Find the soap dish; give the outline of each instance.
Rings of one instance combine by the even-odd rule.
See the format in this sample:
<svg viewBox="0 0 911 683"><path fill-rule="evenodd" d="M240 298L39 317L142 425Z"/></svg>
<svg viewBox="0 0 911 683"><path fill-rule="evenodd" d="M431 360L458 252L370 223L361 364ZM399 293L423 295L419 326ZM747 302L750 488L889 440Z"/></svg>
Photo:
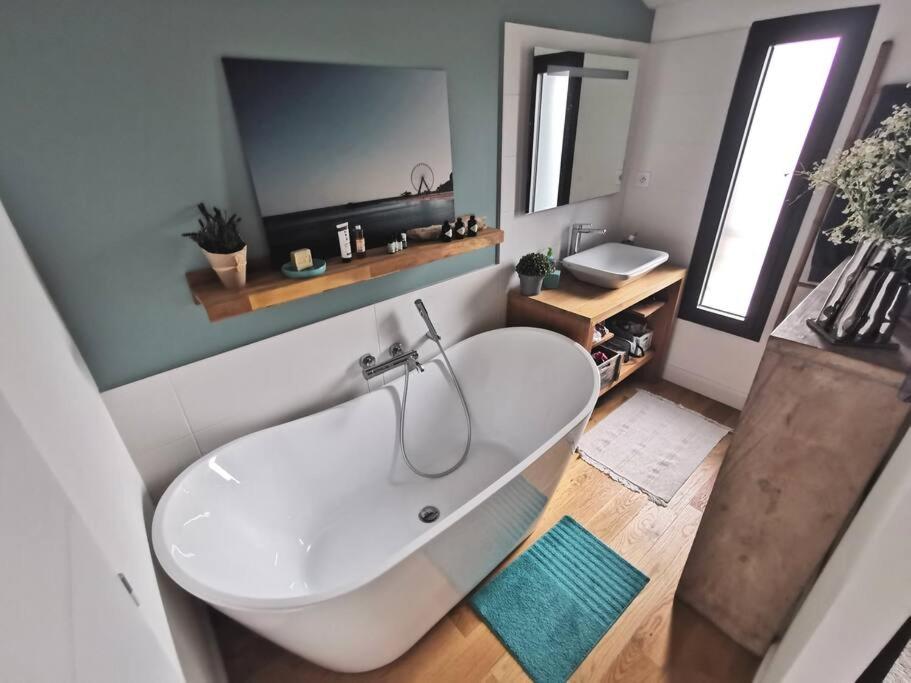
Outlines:
<svg viewBox="0 0 911 683"><path fill-rule="evenodd" d="M298 271L294 268L291 262L286 262L281 269L283 274L287 277L297 279L315 277L325 273L327 265L325 260L314 258L312 267Z"/></svg>

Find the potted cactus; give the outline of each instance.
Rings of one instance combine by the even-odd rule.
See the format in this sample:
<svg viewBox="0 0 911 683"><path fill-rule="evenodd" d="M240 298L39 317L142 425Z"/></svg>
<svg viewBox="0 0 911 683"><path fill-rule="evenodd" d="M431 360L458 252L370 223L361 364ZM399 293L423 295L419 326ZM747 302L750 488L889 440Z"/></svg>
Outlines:
<svg viewBox="0 0 911 683"><path fill-rule="evenodd" d="M235 214L228 215L215 206L210 212L202 202L196 206L202 217L198 221L200 228L194 232L183 233L183 236L191 238L200 247L215 272L224 286L230 289L238 289L244 286L246 281L247 246L239 234L237 226L241 219Z"/></svg>
<svg viewBox="0 0 911 683"><path fill-rule="evenodd" d="M544 254L537 252L531 252L521 257L517 264L515 269L519 276L520 280L520 291L523 295L530 296L540 294L543 281L546 276L552 272L553 267L552 263Z"/></svg>

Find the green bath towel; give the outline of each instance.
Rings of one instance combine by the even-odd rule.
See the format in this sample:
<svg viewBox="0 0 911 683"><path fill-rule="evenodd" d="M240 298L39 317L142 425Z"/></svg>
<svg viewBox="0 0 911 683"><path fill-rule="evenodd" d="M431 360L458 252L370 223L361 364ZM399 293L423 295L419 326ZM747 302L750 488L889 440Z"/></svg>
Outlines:
<svg viewBox="0 0 911 683"><path fill-rule="evenodd" d="M470 599L473 609L491 629L534 681L538 683L565 682L647 583L649 579L567 515L492 580L480 588Z"/></svg>

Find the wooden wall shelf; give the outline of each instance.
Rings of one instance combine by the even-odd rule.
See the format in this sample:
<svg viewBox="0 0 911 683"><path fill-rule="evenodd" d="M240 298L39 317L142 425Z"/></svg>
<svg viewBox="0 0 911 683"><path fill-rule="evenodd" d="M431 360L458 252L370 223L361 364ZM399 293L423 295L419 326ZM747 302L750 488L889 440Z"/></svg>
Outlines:
<svg viewBox="0 0 911 683"><path fill-rule="evenodd" d="M653 379L660 379L666 357L673 325L678 311L686 269L681 267L665 264L620 289L604 289L578 281L564 270L558 289L542 291L539 295L527 297L514 290L509 293L507 319L509 325L524 325L541 327L562 333L590 350L610 337L593 342L594 326L624 311L631 311L648 318L649 324L654 331L653 348L640 358L634 358L621 366L618 379L601 388L601 395L641 369L648 366L648 376Z"/></svg>
<svg viewBox="0 0 911 683"><path fill-rule="evenodd" d="M188 272L186 277L195 302L205 308L209 318L213 322L318 294L342 287L370 280L443 259L501 244L505 238L502 230L487 228L474 237L448 242L415 242L409 248L393 254L387 254L384 247L367 250L368 256L345 263L339 257L328 259L326 274L308 279L289 279L277 269L267 264L249 264L248 269L247 286L238 290L228 290L221 285L214 272L209 268Z"/></svg>

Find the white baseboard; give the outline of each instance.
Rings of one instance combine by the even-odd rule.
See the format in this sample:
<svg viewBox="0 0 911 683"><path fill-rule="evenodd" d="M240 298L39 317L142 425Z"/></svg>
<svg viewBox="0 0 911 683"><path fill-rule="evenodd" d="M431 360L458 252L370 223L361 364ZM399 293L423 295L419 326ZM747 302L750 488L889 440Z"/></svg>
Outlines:
<svg viewBox="0 0 911 683"><path fill-rule="evenodd" d="M774 642L770 647L763 658L760 665L755 674L753 679L753 683L765 683L765 679L775 654L779 646L779 642Z"/></svg>
<svg viewBox="0 0 911 683"><path fill-rule="evenodd" d="M667 363L662 377L668 381L701 394L738 410L742 409L748 394L735 388L721 384L709 378L691 371L685 368Z"/></svg>

